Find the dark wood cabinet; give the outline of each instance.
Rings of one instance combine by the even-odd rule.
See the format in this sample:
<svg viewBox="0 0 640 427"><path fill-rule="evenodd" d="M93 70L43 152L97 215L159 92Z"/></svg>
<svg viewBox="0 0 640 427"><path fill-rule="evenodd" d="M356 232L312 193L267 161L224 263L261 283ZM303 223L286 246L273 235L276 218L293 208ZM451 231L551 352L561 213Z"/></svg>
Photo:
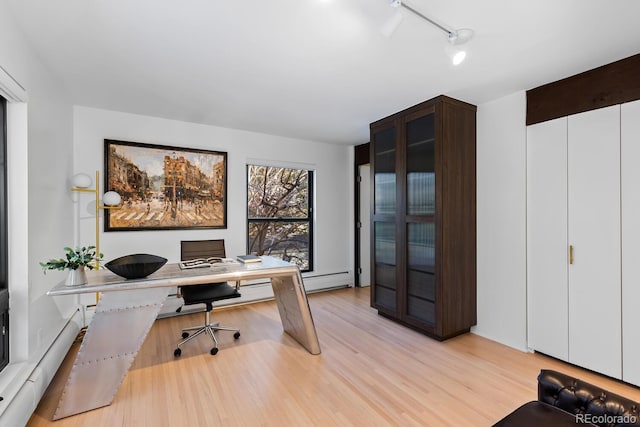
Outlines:
<svg viewBox="0 0 640 427"><path fill-rule="evenodd" d="M371 306L377 309L379 313L441 340L466 332L476 323L476 106L444 96L440 96L370 124L371 138L371 199L372 273Z"/></svg>

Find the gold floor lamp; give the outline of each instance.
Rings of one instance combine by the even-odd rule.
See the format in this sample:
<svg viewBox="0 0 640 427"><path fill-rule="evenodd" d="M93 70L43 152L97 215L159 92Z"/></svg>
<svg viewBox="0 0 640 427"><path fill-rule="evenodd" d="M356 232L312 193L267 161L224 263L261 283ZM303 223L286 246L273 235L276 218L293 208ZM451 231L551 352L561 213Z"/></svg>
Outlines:
<svg viewBox="0 0 640 427"><path fill-rule="evenodd" d="M120 209L121 196L116 191L108 191L102 195L102 205L100 202L99 177L99 171L95 171L95 188L91 190L92 181L89 175L82 173L74 174L73 181L73 186L71 190L75 192L80 192L93 193L95 197L95 241L96 253L99 257L100 251L99 228L99 214L101 209ZM95 269L100 269L99 261L96 258L95 265ZM96 305L99 298L99 293L96 293Z"/></svg>

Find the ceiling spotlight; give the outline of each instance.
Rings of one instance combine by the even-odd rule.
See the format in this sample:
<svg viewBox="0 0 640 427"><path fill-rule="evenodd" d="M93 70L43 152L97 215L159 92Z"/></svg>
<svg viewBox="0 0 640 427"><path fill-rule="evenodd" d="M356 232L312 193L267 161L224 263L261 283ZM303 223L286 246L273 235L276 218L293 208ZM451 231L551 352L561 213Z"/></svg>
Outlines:
<svg viewBox="0 0 640 427"><path fill-rule="evenodd" d="M463 45L469 41L473 36L473 31L469 29L460 29L449 33L448 38L449 46L446 47L445 50L451 59L453 65L456 66L462 63L465 59L467 54L465 49Z"/></svg>
<svg viewBox="0 0 640 427"><path fill-rule="evenodd" d="M455 45L461 45L469 41L473 36L473 31L470 29L457 29L459 30L454 30L448 33L448 40L450 44Z"/></svg>
<svg viewBox="0 0 640 427"><path fill-rule="evenodd" d="M448 53L451 52L450 55L453 65L458 65L463 62L466 57L466 51L462 48L460 46L468 42L473 36L473 31L469 29L460 29L456 30L448 28L423 14L405 3L401 0L388 0L391 7L397 8L401 7L406 9L446 33L448 42L450 46L454 46L454 48L448 49ZM399 24L399 20L393 29Z"/></svg>

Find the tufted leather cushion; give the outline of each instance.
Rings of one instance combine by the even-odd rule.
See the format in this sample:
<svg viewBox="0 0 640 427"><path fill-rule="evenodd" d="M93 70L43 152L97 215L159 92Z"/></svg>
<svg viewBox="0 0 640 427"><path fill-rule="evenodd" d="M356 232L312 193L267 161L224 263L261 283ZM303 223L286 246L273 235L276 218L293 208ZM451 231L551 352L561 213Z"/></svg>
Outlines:
<svg viewBox="0 0 640 427"><path fill-rule="evenodd" d="M542 370L538 377L538 400L558 407L577 416L576 422L582 421L590 422L602 427L627 426L640 426L640 404L628 399L600 388L591 384L552 370Z"/></svg>

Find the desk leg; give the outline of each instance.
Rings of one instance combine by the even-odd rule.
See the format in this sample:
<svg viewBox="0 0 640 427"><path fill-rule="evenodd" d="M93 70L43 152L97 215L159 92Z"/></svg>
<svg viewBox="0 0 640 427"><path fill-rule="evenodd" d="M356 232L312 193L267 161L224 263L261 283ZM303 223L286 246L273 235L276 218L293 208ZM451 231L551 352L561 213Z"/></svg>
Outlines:
<svg viewBox="0 0 640 427"><path fill-rule="evenodd" d="M155 288L108 292L102 292L93 319L89 325L62 394L53 421L110 404L159 312L170 288Z"/></svg>
<svg viewBox="0 0 640 427"><path fill-rule="evenodd" d="M286 277L275 277L271 278L271 282L284 330L295 339L312 354L320 354L321 351L301 275L299 274Z"/></svg>

